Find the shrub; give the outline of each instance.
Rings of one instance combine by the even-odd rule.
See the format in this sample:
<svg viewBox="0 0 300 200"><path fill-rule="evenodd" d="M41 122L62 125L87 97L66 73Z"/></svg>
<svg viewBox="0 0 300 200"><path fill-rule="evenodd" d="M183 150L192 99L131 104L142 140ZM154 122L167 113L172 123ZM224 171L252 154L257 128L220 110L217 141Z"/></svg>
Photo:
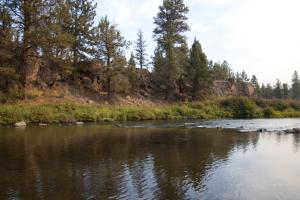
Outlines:
<svg viewBox="0 0 300 200"><path fill-rule="evenodd" d="M200 110L204 108L205 106L203 102L194 102L189 105L189 106L194 109L200 109Z"/></svg>
<svg viewBox="0 0 300 200"><path fill-rule="evenodd" d="M155 120L156 118L155 113L154 115L153 111L147 110L141 110L140 112L139 110L139 115L141 120Z"/></svg>
<svg viewBox="0 0 300 200"><path fill-rule="evenodd" d="M26 93L27 98L30 100L34 100L43 95L43 92L37 89L33 89L29 91Z"/></svg>
<svg viewBox="0 0 300 200"><path fill-rule="evenodd" d="M269 106L273 107L274 109L278 111L282 111L286 110L289 106L288 103L287 103L283 100L274 100L269 102Z"/></svg>
<svg viewBox="0 0 300 200"><path fill-rule="evenodd" d="M232 117L237 118L254 118L255 116L256 108L256 104L255 106L254 102L247 98L246 98L236 97L238 98L234 98L223 100L220 102L221 106L225 108L227 110L232 113Z"/></svg>
<svg viewBox="0 0 300 200"><path fill-rule="evenodd" d="M254 100L256 105L259 107L264 108L268 107L268 105L267 100L263 99L256 99Z"/></svg>
<svg viewBox="0 0 300 200"><path fill-rule="evenodd" d="M265 118L270 118L275 117L276 114L275 113L274 109L270 107L268 107L263 110L263 114Z"/></svg>
<svg viewBox="0 0 300 200"><path fill-rule="evenodd" d="M291 106L294 110L299 111L300 111L300 101L296 101L298 102L294 101L290 103L290 108Z"/></svg>

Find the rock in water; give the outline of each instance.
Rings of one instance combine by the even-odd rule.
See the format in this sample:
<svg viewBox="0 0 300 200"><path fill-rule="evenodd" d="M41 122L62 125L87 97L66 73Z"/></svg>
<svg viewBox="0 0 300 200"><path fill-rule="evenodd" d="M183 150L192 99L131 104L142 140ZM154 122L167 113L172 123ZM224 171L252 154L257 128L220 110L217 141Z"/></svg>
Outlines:
<svg viewBox="0 0 300 200"><path fill-rule="evenodd" d="M27 126L26 122L22 121L20 122L15 123L15 127L18 128L25 128Z"/></svg>
<svg viewBox="0 0 300 200"><path fill-rule="evenodd" d="M284 130L284 133L287 134L293 134L293 130L287 129L289 130Z"/></svg>
<svg viewBox="0 0 300 200"><path fill-rule="evenodd" d="M256 131L259 133L267 132L267 129L261 128Z"/></svg>
<svg viewBox="0 0 300 200"><path fill-rule="evenodd" d="M300 128L294 128L293 130L295 134L300 134Z"/></svg>
<svg viewBox="0 0 300 200"><path fill-rule="evenodd" d="M283 131L287 134L300 134L300 128L296 128L292 129L290 129Z"/></svg>
<svg viewBox="0 0 300 200"><path fill-rule="evenodd" d="M76 122L76 125L83 125L85 123L83 122Z"/></svg>
<svg viewBox="0 0 300 200"><path fill-rule="evenodd" d="M49 124L41 123L40 122L39 126L47 126Z"/></svg>

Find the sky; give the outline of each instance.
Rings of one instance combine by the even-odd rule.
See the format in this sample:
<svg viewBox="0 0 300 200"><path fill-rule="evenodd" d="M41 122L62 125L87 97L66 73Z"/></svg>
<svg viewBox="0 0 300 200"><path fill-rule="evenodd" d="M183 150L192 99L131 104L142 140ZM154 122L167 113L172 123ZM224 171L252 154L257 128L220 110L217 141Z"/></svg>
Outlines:
<svg viewBox="0 0 300 200"><path fill-rule="evenodd" d="M249 76L255 74L260 82L275 84L277 78L284 83L290 83L294 70L300 71L300 4L300 0L185 0L184 2L190 9L188 22L191 29L186 35L190 47L195 37L201 42L204 51L209 59L217 62L227 60L234 71L240 71L245 70ZM153 29L155 28L153 21L163 0L96 0L98 4L97 13L97 21L101 17L107 15L110 20L118 25L119 29L125 38L130 41L135 41L138 29L142 29L147 43L147 50L149 55L152 55L156 45L153 39ZM130 54L132 47L126 51Z"/></svg>

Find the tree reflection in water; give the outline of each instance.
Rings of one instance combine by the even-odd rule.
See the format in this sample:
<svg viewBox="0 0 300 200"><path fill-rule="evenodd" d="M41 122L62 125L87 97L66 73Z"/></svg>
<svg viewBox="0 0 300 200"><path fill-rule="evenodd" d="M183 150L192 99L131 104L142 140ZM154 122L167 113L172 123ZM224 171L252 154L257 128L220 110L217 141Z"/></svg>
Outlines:
<svg viewBox="0 0 300 200"><path fill-rule="evenodd" d="M222 191L218 184L231 178L233 183L238 182L238 177L234 176L228 177L223 176L220 170L226 174L236 155L242 155L248 152L255 152L259 145L261 137L266 137L266 135L254 133L241 133L231 130L220 131L213 129L125 129L106 126L89 125L80 127L66 127L52 126L45 128L33 127L22 130L16 130L1 128L0 141L0 199L200 199L221 199L225 197L223 193L212 195L212 182ZM274 135L267 135L269 140L282 142L282 138L293 139L294 148L299 149L299 136ZM248 162L256 162L254 159ZM235 189L239 189L237 184Z"/></svg>

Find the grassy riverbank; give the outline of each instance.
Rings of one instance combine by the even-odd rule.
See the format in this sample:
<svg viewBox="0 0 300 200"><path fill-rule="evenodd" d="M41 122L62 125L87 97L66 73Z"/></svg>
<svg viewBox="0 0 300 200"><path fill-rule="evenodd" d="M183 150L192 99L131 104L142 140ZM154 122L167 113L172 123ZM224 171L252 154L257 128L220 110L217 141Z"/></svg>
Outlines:
<svg viewBox="0 0 300 200"><path fill-rule="evenodd" d="M67 123L79 121L88 122L115 121L154 120L196 119L232 118L277 118L300 117L300 101L284 100L270 100L239 98L226 98L224 99L220 99L200 102L184 103L179 103L166 105L148 106L127 106L105 105L90 105L64 104L26 104L0 105L0 124L12 124L21 121L25 121L28 123Z"/></svg>

